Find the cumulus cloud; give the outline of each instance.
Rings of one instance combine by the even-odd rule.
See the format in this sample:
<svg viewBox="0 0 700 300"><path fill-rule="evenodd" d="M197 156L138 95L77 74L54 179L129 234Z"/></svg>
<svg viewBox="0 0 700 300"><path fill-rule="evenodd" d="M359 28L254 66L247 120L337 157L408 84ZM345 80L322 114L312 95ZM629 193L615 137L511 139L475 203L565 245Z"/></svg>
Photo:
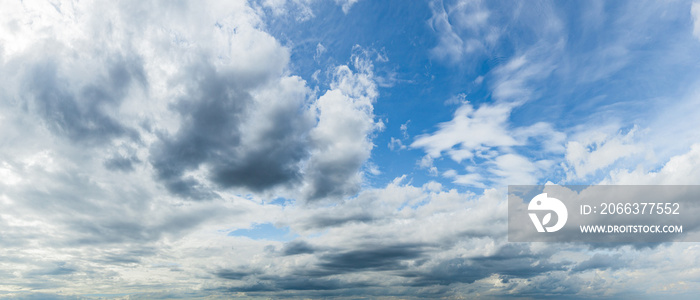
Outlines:
<svg viewBox="0 0 700 300"><path fill-rule="evenodd" d="M356 53L352 58L355 71L346 66L337 67L334 73L334 79L331 85L331 89L319 98L314 107L318 113L318 124L309 134L313 148L305 175L307 179L306 194L308 198L313 199L346 195L357 193L362 177L358 170L368 158L374 145L369 137L376 130L382 128L383 123L374 121L373 104L378 95L377 87L373 80L373 66L363 50L356 47Z"/></svg>
<svg viewBox="0 0 700 300"><path fill-rule="evenodd" d="M189 74L202 80L187 91L188 97L179 101L174 107L182 117L183 121L178 131L173 135L161 134L161 141L153 146L151 159L160 179L164 181L170 190L178 194L192 195L193 185L197 184L194 179L185 177L185 171L198 169L201 165L210 168L208 176L214 182L222 187L240 186L259 191L273 186L298 180L300 176L299 162L307 156L305 133L313 126L312 114L303 111L307 90L302 80L293 77L280 79L270 88L253 95L236 87L235 78L241 75L225 73L221 75L207 66L202 70L191 70Z"/></svg>
<svg viewBox="0 0 700 300"><path fill-rule="evenodd" d="M648 184L680 185L685 184L690 185L697 184L697 179L700 178L700 172L697 168L700 163L700 144L693 144L688 152L671 157L663 166L659 171L646 171L641 166L632 170L627 170L623 169L610 171L610 178L603 182L618 184L627 184L631 185Z"/></svg>
<svg viewBox="0 0 700 300"><path fill-rule="evenodd" d="M0 60L2 76L0 122L3 128L0 139L5 147L0 147L0 191L3 256L7 258L0 276L5 284L51 293L60 290L72 293L126 291L140 294L154 286L165 286L177 290L192 288L184 281L167 279L174 272L209 273L208 264L191 265L186 257L201 257L202 251L184 246L194 231L202 238L196 244L242 239L219 234L222 228L244 228L255 222L277 222L282 206L261 204L270 189L303 200L346 196L357 192L362 182L362 171L373 147L371 136L384 125L374 120L372 104L378 96L372 63L358 46L349 66L336 66L330 89L318 100L302 78L288 74L289 50L262 29L261 12L240 1L227 3L182 3L162 6L158 14L151 13L154 3L61 3L3 4ZM300 245L282 250L288 255L305 255L316 249ZM174 248L188 254L180 257L156 258ZM109 280L113 285L101 288L78 283ZM134 267L159 273L146 281ZM369 164L368 171L378 174L378 167ZM143 288L125 288L138 282ZM244 199L240 194L254 193Z"/></svg>

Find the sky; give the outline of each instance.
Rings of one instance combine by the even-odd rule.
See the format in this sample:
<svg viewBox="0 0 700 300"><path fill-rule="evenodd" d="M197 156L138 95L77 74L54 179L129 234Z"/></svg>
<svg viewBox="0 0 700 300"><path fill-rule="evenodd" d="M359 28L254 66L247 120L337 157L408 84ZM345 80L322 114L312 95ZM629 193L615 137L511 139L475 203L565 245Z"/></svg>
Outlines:
<svg viewBox="0 0 700 300"><path fill-rule="evenodd" d="M692 299L700 292L700 244L683 242L652 244L512 243L507 242L507 185L533 184L700 185L700 1L619 1L337 0L127 1L3 1L0 5L0 298L24 299L387 298L581 299L585 298Z"/></svg>

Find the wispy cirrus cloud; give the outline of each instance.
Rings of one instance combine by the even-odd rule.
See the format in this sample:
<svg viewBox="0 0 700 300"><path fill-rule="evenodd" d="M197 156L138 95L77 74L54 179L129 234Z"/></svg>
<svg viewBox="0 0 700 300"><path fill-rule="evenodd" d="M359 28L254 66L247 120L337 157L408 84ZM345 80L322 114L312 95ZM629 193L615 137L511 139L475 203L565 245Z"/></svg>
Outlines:
<svg viewBox="0 0 700 300"><path fill-rule="evenodd" d="M513 127L509 119L515 104L497 104L493 105L483 104L476 109L469 103L465 103L457 109L452 120L438 125L438 130L433 133L421 135L416 137L410 147L423 149L430 160L444 156L448 157L453 161L467 166L466 170L472 172L464 175L451 174L446 177L454 179L454 183L471 186L484 187L486 183L496 181L506 185L510 182L516 182L534 184L554 162L544 159L533 162L516 152L514 147L533 146L545 153L558 153L562 151L565 134L554 130L550 124L542 122L526 127ZM488 170L477 165L489 166ZM479 161L478 165L474 161Z"/></svg>

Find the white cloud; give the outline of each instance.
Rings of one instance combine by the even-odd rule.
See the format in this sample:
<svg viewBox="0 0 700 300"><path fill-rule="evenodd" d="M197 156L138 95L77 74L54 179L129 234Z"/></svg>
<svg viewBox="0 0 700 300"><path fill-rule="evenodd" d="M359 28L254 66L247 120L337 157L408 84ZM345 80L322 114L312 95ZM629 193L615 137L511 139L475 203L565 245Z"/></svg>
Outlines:
<svg viewBox="0 0 700 300"><path fill-rule="evenodd" d="M449 4L445 5L442 1L432 1L430 4L432 15L429 24L438 36L438 43L435 47L431 49L431 54L438 59L453 63L461 62L467 55L479 51L483 51L489 46L495 43L499 36L499 31L488 23L489 17L491 13L482 1L462 0L451 5Z"/></svg>
<svg viewBox="0 0 700 300"><path fill-rule="evenodd" d="M452 169L446 170L448 171L443 172L442 176L446 178L453 178L457 176L457 174L456 170Z"/></svg>
<svg viewBox="0 0 700 300"><path fill-rule="evenodd" d="M319 61L319 60L326 51L327 49L320 43L318 43L316 47L316 52L314 56L314 60Z"/></svg>
<svg viewBox="0 0 700 300"><path fill-rule="evenodd" d="M452 120L438 125L439 129L434 134L417 136L411 147L425 149L426 153L432 157L440 157L444 151L458 162L472 156L474 151L482 147L495 147L512 146L519 143L510 135L507 129L507 121L512 107L505 105L489 105L485 104L476 109L467 102L457 109Z"/></svg>
<svg viewBox="0 0 700 300"><path fill-rule="evenodd" d="M266 8L270 9L275 16L290 15L294 16L297 21L306 21L314 17L313 11L311 7L313 0L262 0L262 6Z"/></svg>
<svg viewBox="0 0 700 300"><path fill-rule="evenodd" d="M434 1L431 4L431 8L433 15L430 21L431 28L438 34L438 45L430 51L436 57L440 59L455 62L461 59L463 54L464 42L454 30L452 25L449 20L448 15L441 3L442 2Z"/></svg>
<svg viewBox="0 0 700 300"><path fill-rule="evenodd" d="M6 162L2 162L0 166L0 184L9 185L13 185L17 184L22 181L22 178L17 175L15 171L13 171L13 167Z"/></svg>
<svg viewBox="0 0 700 300"><path fill-rule="evenodd" d="M459 192L434 181L415 187L402 175L383 188L360 189L363 173L380 174L380 168L370 161L373 135L384 125L375 119L373 105L379 94L373 64L361 48L356 48L350 64L330 68L334 81L318 100L302 78L289 75L290 51L264 30L262 13L285 14L296 12L295 2L267 0L260 9L245 1L157 5L149 2L117 3L61 3L27 2L20 5L1 4L0 128L0 158L0 280L7 297L51 297L124 293L137 298L208 297L278 297L281 289L287 297L316 298L365 292L376 296L457 297L476 290L494 299L532 291L563 295L570 291L579 295L628 298L626 294L600 294L596 291L634 291L640 285L661 296L680 287L697 291L700 272L687 266L697 265L698 247L691 244L661 245L653 249L613 248L592 253L579 246L515 245L506 241L507 209L503 190L486 189L483 195ZM459 184L488 188L485 183L532 183L552 165L548 159L532 160L518 151L520 146L533 146L544 154L563 153L566 136L547 122L515 128L508 122L516 92L528 92L530 76L548 68L534 63L526 53L522 61L513 60L505 73L486 75L502 103L480 105L462 104L452 120L442 123L434 133L418 136L412 146L426 151L418 165L439 176L435 161L444 156L465 164L471 159L486 161L481 165L464 167L466 175L450 169L441 174ZM638 148L631 134L575 135L568 153L575 177L604 169ZM700 147L696 143L687 153L674 156L658 171L612 170L612 183L692 184L699 177ZM235 229L251 228L258 222L289 229L299 237L289 242L226 235ZM492 15L478 10L465 14L472 19L455 22L455 31L483 27ZM171 189L190 188L207 193L204 202L177 196L165 184L164 178L176 178ZM336 197L333 203L295 201L277 196L297 196L303 192L312 197ZM243 170L235 183L214 180L217 169L228 175ZM613 259L621 252L635 270L615 269ZM600 267L578 273L578 269L594 266L595 258L602 260ZM692 108L680 107L684 118L694 117ZM407 122L400 127L403 139L409 138ZM170 156L158 161L160 144ZM471 51L463 44L452 57ZM341 3L346 14L355 1ZM449 12L457 16L463 11L458 6Z"/></svg>
<svg viewBox="0 0 700 300"><path fill-rule="evenodd" d="M356 48L357 52L352 58L354 68L358 72L354 72L347 66L340 66L336 68L331 89L321 96L314 105L318 113L318 124L310 133L311 139L315 149L311 155L306 173L308 180L306 191L307 197L314 199L332 196L341 196L357 193L362 179L359 169L368 158L374 145L369 137L375 130L380 129L383 123L374 121L372 102L378 97L377 87L373 80L372 63L364 55L364 50Z"/></svg>
<svg viewBox="0 0 700 300"><path fill-rule="evenodd" d="M625 134L611 132L616 126L611 126L588 130L573 137L566 145L566 153L565 158L570 170L567 175L567 180L581 179L611 165L620 159L626 157L639 153L643 151L642 145L638 145L635 140L636 127Z"/></svg>
<svg viewBox="0 0 700 300"><path fill-rule="evenodd" d="M435 181L430 181L423 185L423 189L430 192L441 192L443 185Z"/></svg>
<svg viewBox="0 0 700 300"><path fill-rule="evenodd" d="M341 6L342 9L345 14L347 14L350 10L353 5L359 1L360 0L335 0L336 4Z"/></svg>
<svg viewBox="0 0 700 300"><path fill-rule="evenodd" d="M647 139L649 143L648 147L653 149L654 156L651 162L657 165L668 159L670 157L684 152L692 146L695 142L700 140L700 131L695 129L700 128L700 119L695 117L700 114L700 90L696 88L697 84L692 84L690 90L684 93L681 97L663 100L649 110L653 112L647 117L650 121L648 127Z"/></svg>
<svg viewBox="0 0 700 300"><path fill-rule="evenodd" d="M400 125L400 130L402 138L399 138L391 137L388 146L390 150L394 151L398 151L402 150L407 149L407 146L403 144L403 139L408 139L409 135L407 131L408 129L408 125L411 121L409 120L405 122L406 123Z"/></svg>
<svg viewBox="0 0 700 300"><path fill-rule="evenodd" d="M631 171L622 169L610 171L610 178L603 181L605 183L627 185L652 185L656 184L673 185L690 185L697 184L700 177L700 144L694 144L687 153L682 154L671 157L663 166L660 170L648 172L644 170L641 166Z"/></svg>
<svg viewBox="0 0 700 300"><path fill-rule="evenodd" d="M537 57L542 56L542 49L539 47L534 47L524 54L513 58L505 64L496 68L492 71L495 78L492 88L494 99L500 101L522 103L532 99L535 95L536 88L532 86L532 83L547 77L553 71L554 67L549 58L546 57L541 60L535 60L530 57ZM551 51L557 49L547 49Z"/></svg>
<svg viewBox="0 0 700 300"><path fill-rule="evenodd" d="M458 175L453 171L455 170L449 170L454 172L454 173L448 171L443 174L446 177L454 177L453 183L466 186L471 186L479 188L486 188L483 176L477 173L473 173Z"/></svg>
<svg viewBox="0 0 700 300"><path fill-rule="evenodd" d="M366 168L369 173L375 176L379 175L382 173L378 166L374 163L370 162L368 162L364 164Z"/></svg>
<svg viewBox="0 0 700 300"><path fill-rule="evenodd" d="M419 168L428 170L429 174L432 176L436 176L438 175L438 171L437 167L434 166L434 158L428 155L424 155L416 164L420 167Z"/></svg>
<svg viewBox="0 0 700 300"><path fill-rule="evenodd" d="M476 110L470 103L465 102L455 112L452 121L440 123L434 133L419 135L410 146L414 148L423 148L426 154L423 160L437 158L445 155L455 162L460 163L472 163L476 160L483 160L477 168L470 168L467 174L462 175L454 174L454 183L481 187L485 187L488 182L499 184L534 184L542 175L547 173L553 161L545 159L533 162L524 156L517 154L513 148L517 146L524 146L533 147L543 153L557 155L564 152L563 144L567 135L554 129L550 123L539 122L529 126L511 128L509 118L514 105L506 104L483 104Z"/></svg>
<svg viewBox="0 0 700 300"><path fill-rule="evenodd" d="M449 98L449 99L444 102L446 106L447 105L462 105L468 103L468 102L466 99L466 94L462 93L461 93L459 94L458 94Z"/></svg>
<svg viewBox="0 0 700 300"><path fill-rule="evenodd" d="M495 167L491 172L499 177L500 186L515 185L532 185L537 184L541 173L552 165L552 161L544 160L533 162L523 156L515 154L505 154L495 158L493 163Z"/></svg>
<svg viewBox="0 0 700 300"><path fill-rule="evenodd" d="M399 139L392 137L388 145L388 148L393 151L398 151L403 150L407 148L407 146L403 145L402 141Z"/></svg>
<svg viewBox="0 0 700 300"><path fill-rule="evenodd" d="M408 139L409 138L408 129L408 124L410 123L410 119L403 124L400 125L400 130L404 139Z"/></svg>
<svg viewBox="0 0 700 300"><path fill-rule="evenodd" d="M488 19L491 14L489 10L484 7L485 6L482 1L466 0L460 0L451 8L451 12L454 14L456 23L462 28L465 28L473 30L478 30L487 24Z"/></svg>
<svg viewBox="0 0 700 300"><path fill-rule="evenodd" d="M530 126L524 127L519 127L514 129L513 132L514 137L522 144L526 144L529 139L534 139L540 143L543 150L547 152L556 153L563 153L565 149L564 145L567 137L565 133L556 130L551 124L543 122L539 122Z"/></svg>
<svg viewBox="0 0 700 300"><path fill-rule="evenodd" d="M304 187L310 196L341 196L358 191L363 171L380 175L379 167L367 161L373 146L371 136L384 125L374 119L372 103L378 96L372 64L358 47L349 66L336 66L331 89L317 100L302 78L287 74L291 51L262 29L263 10L249 6L244 0L224 3L181 3L155 8L153 3L50 3L0 4L3 22L0 26L0 77L4 78L0 93L0 142L0 163L2 249L0 254L4 259L0 280L13 291L31 287L35 292L73 294L126 292L135 294L154 291L164 286L176 292L198 291L203 285L226 288L229 280L205 280L225 268L263 261L270 245L281 248L281 243L226 236L233 229L250 227L254 223L276 223L283 219L283 206L262 204L282 195L298 197ZM280 4L286 9L294 8L283 1L265 1L274 14Z"/></svg>

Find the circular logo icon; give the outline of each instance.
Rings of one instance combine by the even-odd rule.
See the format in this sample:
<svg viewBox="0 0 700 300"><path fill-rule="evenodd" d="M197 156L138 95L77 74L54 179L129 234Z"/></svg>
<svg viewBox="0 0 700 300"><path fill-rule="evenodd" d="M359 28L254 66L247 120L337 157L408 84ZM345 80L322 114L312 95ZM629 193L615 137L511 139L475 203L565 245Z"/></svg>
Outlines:
<svg viewBox="0 0 700 300"><path fill-rule="evenodd" d="M559 200L555 198L548 197L546 193L541 193L533 198L528 205L529 215L538 232L555 232L563 228L568 218L568 212L565 205ZM533 211L550 211L540 220L538 217ZM551 226L547 226L552 220L552 213L557 214L557 223Z"/></svg>

